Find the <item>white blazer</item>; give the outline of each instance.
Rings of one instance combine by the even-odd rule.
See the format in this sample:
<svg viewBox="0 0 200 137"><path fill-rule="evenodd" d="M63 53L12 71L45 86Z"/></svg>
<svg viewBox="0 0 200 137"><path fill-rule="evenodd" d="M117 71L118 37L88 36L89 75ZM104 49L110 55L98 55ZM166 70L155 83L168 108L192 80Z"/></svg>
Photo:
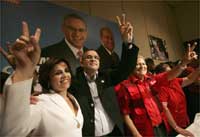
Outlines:
<svg viewBox="0 0 200 137"><path fill-rule="evenodd" d="M4 96L0 95L0 130L1 128L2 121L3 115L2 116L3 112L2 114L3 111L3 106L4 108L3 102L4 104L3 97Z"/></svg>
<svg viewBox="0 0 200 137"><path fill-rule="evenodd" d="M5 89L4 94L5 98L4 110L2 113L3 118L2 121L2 127L0 131L0 136L18 136L23 137L27 136L58 137L82 137L83 116L77 101L75 100L78 107L78 111L76 117L75 115L66 102L63 97L56 93L52 94L43 94L39 96L39 102L35 105L30 105L30 98L32 79L27 80L19 82L12 84L11 79L8 79L5 85Z"/></svg>

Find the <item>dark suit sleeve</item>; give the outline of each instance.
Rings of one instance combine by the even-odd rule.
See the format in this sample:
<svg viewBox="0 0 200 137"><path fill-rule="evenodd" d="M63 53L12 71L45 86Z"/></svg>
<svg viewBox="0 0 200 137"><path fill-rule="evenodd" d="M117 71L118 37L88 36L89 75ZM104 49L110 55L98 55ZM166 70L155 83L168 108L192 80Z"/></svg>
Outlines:
<svg viewBox="0 0 200 137"><path fill-rule="evenodd" d="M41 57L50 57L54 55L56 50L55 51L55 47L54 49L55 45L53 45L46 47L42 48L41 53ZM58 47L58 46L57 45L57 47Z"/></svg>
<svg viewBox="0 0 200 137"><path fill-rule="evenodd" d="M115 85L122 81L126 79L135 68L137 62L137 58L139 49L136 45L132 44L132 47L133 48L129 48L131 45L130 45L127 43L123 43L122 51L121 60L118 67L116 69L112 70L109 72L108 73L110 76L110 80L112 85Z"/></svg>

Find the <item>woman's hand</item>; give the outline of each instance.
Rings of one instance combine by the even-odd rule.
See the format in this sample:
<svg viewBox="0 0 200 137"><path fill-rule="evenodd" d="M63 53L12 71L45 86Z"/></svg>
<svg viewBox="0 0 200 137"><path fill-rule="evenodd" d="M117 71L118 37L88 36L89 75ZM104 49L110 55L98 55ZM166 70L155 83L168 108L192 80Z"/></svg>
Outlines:
<svg viewBox="0 0 200 137"><path fill-rule="evenodd" d="M29 36L29 32L28 25L26 22L22 22L22 34L15 42L11 47L11 51L15 58L15 66L16 64L15 74L13 78L13 82L21 81L29 78L33 77L33 76L35 69L36 66L40 58L41 49L39 45L39 41L41 33L41 29L37 28L35 33L33 36Z"/></svg>
<svg viewBox="0 0 200 137"><path fill-rule="evenodd" d="M174 130L177 130L175 131L182 135L188 137L194 137L194 136L191 132L180 127L178 127Z"/></svg>

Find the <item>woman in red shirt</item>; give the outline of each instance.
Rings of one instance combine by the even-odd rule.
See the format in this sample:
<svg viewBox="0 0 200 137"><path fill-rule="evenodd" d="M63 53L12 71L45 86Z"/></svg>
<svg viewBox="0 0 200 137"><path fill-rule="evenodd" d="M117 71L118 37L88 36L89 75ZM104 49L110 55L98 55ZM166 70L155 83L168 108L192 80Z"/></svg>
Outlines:
<svg viewBox="0 0 200 137"><path fill-rule="evenodd" d="M166 73L162 73L154 76L150 75L147 75L147 67L143 57L142 56L138 56L137 64L135 69L128 79L122 82L115 87L121 111L125 122L126 130L126 134L129 136L134 136L138 137L145 136L167 136L166 129L163 125L162 118L159 109L158 100L155 96L156 93L152 91L154 91L162 85L164 85L167 83L164 81L168 81L174 78L180 74L185 66L187 64L194 58L196 58L196 54L190 47L183 59L181 64L178 65L170 71Z"/></svg>
<svg viewBox="0 0 200 137"><path fill-rule="evenodd" d="M175 78L167 82L167 86L164 86L160 87L159 91L159 98L162 104L165 115L168 121L167 125L168 124L170 125L169 130L169 135L172 136L176 136L178 133L183 135L186 136L193 136L192 133L184 129L185 128L189 125L189 118L187 114L187 108L185 95L182 88L190 84L195 80L197 79L200 73L198 72L200 72L197 68L197 70L193 72L186 77L182 78ZM171 69L169 65L165 63L160 63L156 68L156 73L160 73L168 71L172 70Z"/></svg>

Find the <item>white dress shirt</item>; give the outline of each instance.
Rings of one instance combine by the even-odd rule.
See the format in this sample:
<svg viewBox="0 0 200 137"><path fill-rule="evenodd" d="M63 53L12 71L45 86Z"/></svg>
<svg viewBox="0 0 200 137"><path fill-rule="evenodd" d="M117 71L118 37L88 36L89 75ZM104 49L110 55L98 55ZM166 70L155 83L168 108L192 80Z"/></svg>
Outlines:
<svg viewBox="0 0 200 137"><path fill-rule="evenodd" d="M91 80L87 74L85 73L84 73L86 77L86 78L88 81L88 83L92 97L94 103L95 119L95 136L101 136L106 135L110 133L111 133L114 128L114 124L113 122L106 112L103 107L100 99L98 95L97 86L94 80ZM96 74L94 78L95 80L98 74Z"/></svg>
<svg viewBox="0 0 200 137"><path fill-rule="evenodd" d="M65 37L65 41L73 53L76 58L79 59L79 57L77 53L80 51L82 51L83 54L83 48L79 49L75 48L76 47L72 46L73 45L69 43Z"/></svg>

